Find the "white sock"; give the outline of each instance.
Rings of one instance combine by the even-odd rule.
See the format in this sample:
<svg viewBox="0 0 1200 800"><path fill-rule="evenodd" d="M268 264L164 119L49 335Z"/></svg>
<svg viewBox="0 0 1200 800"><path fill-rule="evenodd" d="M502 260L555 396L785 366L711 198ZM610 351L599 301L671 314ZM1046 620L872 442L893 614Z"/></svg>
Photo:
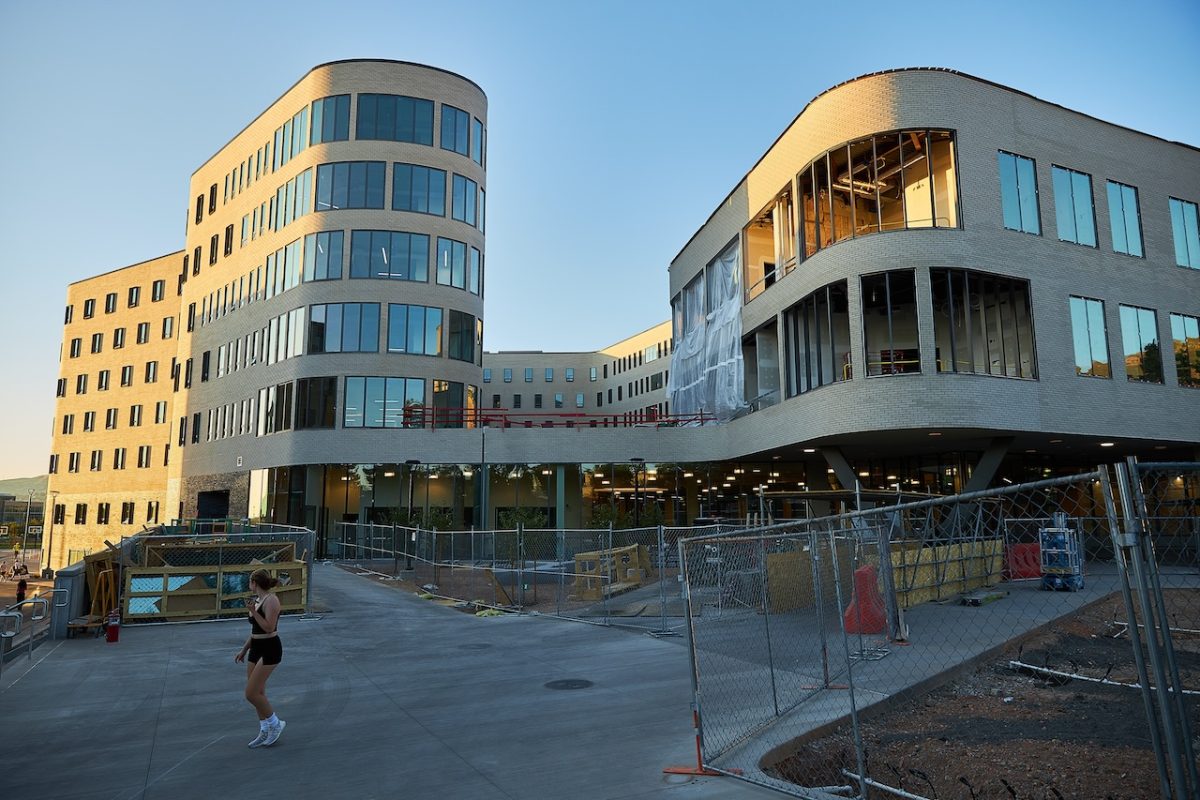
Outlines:
<svg viewBox="0 0 1200 800"><path fill-rule="evenodd" d="M268 721L266 720L260 720L260 730L262 731L266 731L268 727Z"/></svg>
<svg viewBox="0 0 1200 800"><path fill-rule="evenodd" d="M264 721L264 726L272 726L278 724L278 718L273 712L272 715Z"/></svg>

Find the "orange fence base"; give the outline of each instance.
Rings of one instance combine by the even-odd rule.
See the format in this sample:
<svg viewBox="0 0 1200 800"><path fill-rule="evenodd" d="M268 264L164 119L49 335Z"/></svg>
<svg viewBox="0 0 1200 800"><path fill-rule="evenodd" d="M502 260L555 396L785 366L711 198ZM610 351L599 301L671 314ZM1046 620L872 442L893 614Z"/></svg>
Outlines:
<svg viewBox="0 0 1200 800"><path fill-rule="evenodd" d="M698 776L721 776L727 773L741 775L743 771L735 768L720 772L703 766L699 722L697 710L693 710L693 725L696 732L696 756L697 760L695 766L671 766L663 769L664 774L676 774Z"/></svg>

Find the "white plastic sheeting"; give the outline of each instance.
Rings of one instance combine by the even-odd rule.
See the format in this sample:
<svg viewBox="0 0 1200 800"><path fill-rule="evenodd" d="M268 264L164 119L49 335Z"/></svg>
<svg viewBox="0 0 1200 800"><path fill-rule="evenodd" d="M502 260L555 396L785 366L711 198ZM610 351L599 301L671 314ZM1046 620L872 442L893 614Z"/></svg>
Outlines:
<svg viewBox="0 0 1200 800"><path fill-rule="evenodd" d="M735 241L706 267L706 271L688 284L674 303L675 343L667 389L672 414L686 416L702 412L720 421L728 420L745 407L743 362L741 344L741 256L739 243Z"/></svg>

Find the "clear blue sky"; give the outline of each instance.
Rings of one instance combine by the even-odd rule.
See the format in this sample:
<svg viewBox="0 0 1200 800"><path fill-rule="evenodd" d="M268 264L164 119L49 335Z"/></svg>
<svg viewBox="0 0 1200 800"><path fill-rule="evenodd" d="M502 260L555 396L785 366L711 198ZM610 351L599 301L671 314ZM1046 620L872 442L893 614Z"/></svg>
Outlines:
<svg viewBox="0 0 1200 800"><path fill-rule="evenodd" d="M1179 141L1200 144L1200 4L1193 0L909 4L898 3L576 2L220 2L66 2L0 0L0 235L0 478L40 474L47 468L65 289L69 282L182 248L188 175L265 107L317 63L352 57L383 57L427 63L461 73L480 84L489 97L487 349L593 350L668 318L667 265L696 229L806 103L828 87L867 72L903 66L944 66L974 74L1116 123Z"/></svg>

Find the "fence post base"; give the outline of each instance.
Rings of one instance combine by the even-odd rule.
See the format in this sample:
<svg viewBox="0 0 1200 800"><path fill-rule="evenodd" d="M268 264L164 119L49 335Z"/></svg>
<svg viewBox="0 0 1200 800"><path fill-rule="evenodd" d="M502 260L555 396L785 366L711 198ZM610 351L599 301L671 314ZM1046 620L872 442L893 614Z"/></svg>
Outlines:
<svg viewBox="0 0 1200 800"><path fill-rule="evenodd" d="M703 765L699 723L697 710L693 709L693 723L695 732L696 752L696 766L670 766L663 769L664 774L676 774L698 776L722 776L728 774L743 774L741 769L730 769L724 772L710 769Z"/></svg>

